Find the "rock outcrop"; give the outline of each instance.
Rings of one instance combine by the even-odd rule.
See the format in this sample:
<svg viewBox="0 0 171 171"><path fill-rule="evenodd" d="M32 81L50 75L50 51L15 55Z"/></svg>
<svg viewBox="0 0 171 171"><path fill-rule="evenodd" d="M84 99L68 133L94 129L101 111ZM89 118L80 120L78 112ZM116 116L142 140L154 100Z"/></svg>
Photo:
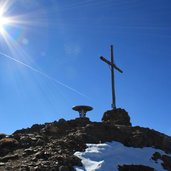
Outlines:
<svg viewBox="0 0 171 171"><path fill-rule="evenodd" d="M163 168L170 171L171 169L171 157L170 157L166 155L161 155L161 154L157 152L155 153L154 153L151 159L155 161L156 163L159 159L164 162L162 164L163 166Z"/></svg>
<svg viewBox="0 0 171 171"><path fill-rule="evenodd" d="M0 139L0 171L6 171L4 170L12 171L16 170L23 171L51 171L49 170L58 171L74 171L73 166L82 166L81 160L73 155L77 151L84 151L86 148L86 143L97 143L111 141L117 141L122 143L126 146L137 147L154 147L162 150L167 153L171 153L171 137L148 128L136 127L131 127L130 119L126 111L119 109L116 111L109 111L105 113L103 118L103 122L92 122L87 118L79 118L72 120L67 121L63 119L51 123L47 123L40 125L36 124L30 128L19 130L15 132L11 135L7 137L4 133ZM171 170L171 160L169 156L165 155L158 154L154 154L151 159L155 161L159 159L163 161L163 167L168 170ZM125 165L120 167L120 170L124 170L127 168L131 168L135 170L142 168L143 170L146 166L129 166ZM119 119L115 122L114 118L116 118L116 112L119 116L118 117ZM112 117L108 114L113 112ZM147 170L150 170L151 168L146 167Z"/></svg>
<svg viewBox="0 0 171 171"><path fill-rule="evenodd" d="M102 118L102 121L105 122L110 122L116 125L120 125L131 126L132 124L130 122L130 118L128 114L124 109L119 108L117 109L109 110L105 112Z"/></svg>

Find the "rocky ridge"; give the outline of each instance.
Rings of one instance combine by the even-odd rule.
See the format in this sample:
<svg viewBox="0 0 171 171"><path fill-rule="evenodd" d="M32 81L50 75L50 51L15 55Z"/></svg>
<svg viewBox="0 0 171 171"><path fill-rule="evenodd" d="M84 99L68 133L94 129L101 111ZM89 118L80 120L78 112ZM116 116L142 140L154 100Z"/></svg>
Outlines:
<svg viewBox="0 0 171 171"><path fill-rule="evenodd" d="M151 129L137 126L131 127L130 118L127 112L122 109L117 109L105 112L102 119L102 122L92 122L87 118L76 118L76 119L67 121L63 119L49 123L41 124L43 125L35 124L30 128L19 130L8 136L4 134L0 134L0 171L37 171L74 171L73 166L82 166L81 160L73 155L77 151L84 151L86 148L86 143L101 143L111 141L116 141L120 142L126 146L135 147L153 147L164 151L169 154L171 154L171 137ZM169 171L171 170L171 157L168 155L162 155L159 153L154 153L151 159L157 162L158 159L162 160L162 167ZM147 170L153 170L153 168L149 168L145 166L124 165L122 166L118 166L118 170L127 170L131 169L132 171L137 170L142 171Z"/></svg>

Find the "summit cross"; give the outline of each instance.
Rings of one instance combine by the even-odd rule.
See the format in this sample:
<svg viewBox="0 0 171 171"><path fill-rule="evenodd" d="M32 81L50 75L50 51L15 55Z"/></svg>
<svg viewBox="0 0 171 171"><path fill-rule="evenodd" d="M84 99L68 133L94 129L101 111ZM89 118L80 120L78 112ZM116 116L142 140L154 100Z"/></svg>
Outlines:
<svg viewBox="0 0 171 171"><path fill-rule="evenodd" d="M111 76L112 90L112 105L111 105L113 109L116 109L116 104L115 89L115 83L114 85L115 81L114 74L114 69L115 69L121 73L123 73L123 71L115 65L114 61L113 46L112 44L111 47L111 61L108 60L102 56L100 58L103 62L107 63L111 68L110 67L111 71Z"/></svg>

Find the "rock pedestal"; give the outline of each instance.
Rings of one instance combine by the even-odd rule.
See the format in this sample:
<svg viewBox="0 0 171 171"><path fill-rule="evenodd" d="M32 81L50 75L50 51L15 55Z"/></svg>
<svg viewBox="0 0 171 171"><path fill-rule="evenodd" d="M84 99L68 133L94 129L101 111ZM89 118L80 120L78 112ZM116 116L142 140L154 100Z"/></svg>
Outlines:
<svg viewBox="0 0 171 171"><path fill-rule="evenodd" d="M105 112L102 118L102 122L110 122L117 125L121 125L130 126L132 125L130 121L130 118L128 114L124 109L119 108L117 109L109 110Z"/></svg>

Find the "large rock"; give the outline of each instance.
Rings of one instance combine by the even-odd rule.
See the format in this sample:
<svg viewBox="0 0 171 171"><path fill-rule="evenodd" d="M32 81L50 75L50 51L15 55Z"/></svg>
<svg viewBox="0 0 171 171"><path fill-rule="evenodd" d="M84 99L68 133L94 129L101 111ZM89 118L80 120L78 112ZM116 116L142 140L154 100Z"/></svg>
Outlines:
<svg viewBox="0 0 171 171"><path fill-rule="evenodd" d="M13 138L2 138L0 141L0 156L3 156L14 150L16 147L17 149L18 144L19 144L17 140Z"/></svg>
<svg viewBox="0 0 171 171"><path fill-rule="evenodd" d="M118 109L109 110L105 112L102 118L102 121L105 122L110 122L114 124L119 125L131 126L132 124L130 122L130 118L127 112L123 109L118 108Z"/></svg>

